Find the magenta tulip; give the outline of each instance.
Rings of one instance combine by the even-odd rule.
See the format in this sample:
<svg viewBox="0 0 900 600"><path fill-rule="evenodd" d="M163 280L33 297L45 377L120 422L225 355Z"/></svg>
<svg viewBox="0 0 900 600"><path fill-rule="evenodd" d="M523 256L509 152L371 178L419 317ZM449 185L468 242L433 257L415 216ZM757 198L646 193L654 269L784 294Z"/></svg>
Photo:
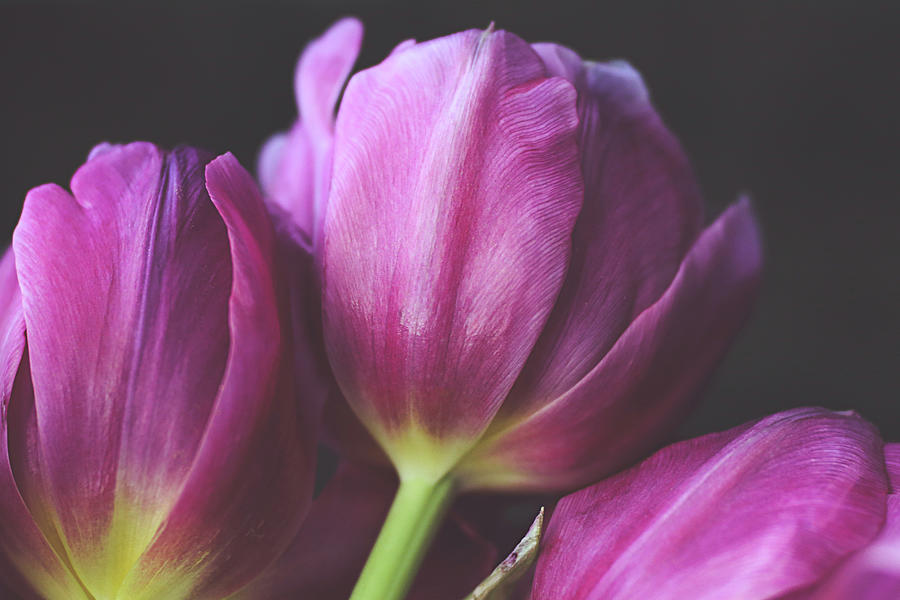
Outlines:
<svg viewBox="0 0 900 600"><path fill-rule="evenodd" d="M211 160L192 148L166 153L149 144L138 143L119 147L101 146L72 178L71 193L51 184L30 191L11 248L0 268L0 350L3 402L0 498L0 571L21 594L49 599L221 599L256 577L291 541L310 502L313 441L303 436L294 393L287 298L274 271L274 233L254 182L230 154Z"/></svg>
<svg viewBox="0 0 900 600"><path fill-rule="evenodd" d="M891 543L896 557L897 498L885 473L887 467L895 481L900 475L897 445L884 447L875 429L856 415L816 409L796 409L729 430L669 446L630 470L564 498L556 508L543 541L531 597L536 600L651 599L894 598L861 593L873 580L856 578L860 568L872 568ZM860 593L828 595L832 585L844 585L843 575L856 582L846 588ZM810 595L810 587L823 586Z"/></svg>
<svg viewBox="0 0 900 600"><path fill-rule="evenodd" d="M335 126L332 170L320 242L313 245L322 269L324 337L335 376L352 410L337 418L333 430L353 432L356 414L404 477L438 480L450 473L457 488L563 490L590 482L651 450L679 422L748 313L761 269L759 241L749 205L740 201L701 233L702 208L688 164L680 148L652 108L639 76L629 66L586 63L569 50L549 45L530 46L506 31L468 31L422 44L404 43L379 65L353 76L346 90ZM358 36L345 43L338 73L343 76L357 51ZM339 77L300 83L332 90ZM301 164L283 160L275 170L283 176ZM322 91L309 97L335 98L336 93Z"/></svg>

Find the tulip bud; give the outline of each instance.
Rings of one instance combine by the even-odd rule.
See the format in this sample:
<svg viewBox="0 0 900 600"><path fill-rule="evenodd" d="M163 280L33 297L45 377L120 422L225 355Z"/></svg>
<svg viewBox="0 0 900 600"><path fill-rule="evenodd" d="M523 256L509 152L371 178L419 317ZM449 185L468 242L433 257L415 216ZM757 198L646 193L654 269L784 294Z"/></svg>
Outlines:
<svg viewBox="0 0 900 600"><path fill-rule="evenodd" d="M187 147L166 154L150 144L138 143L120 147L100 146L72 179L72 193L50 184L29 192L9 255L3 260L0 299L4 329L0 351L3 395L0 548L5 570L18 572L10 581L50 600L80 598L220 598L243 586L280 554L296 532L311 496L312 441L301 436L289 360L290 334L285 293L273 271L274 241L272 227L253 181L230 154L214 159Z"/></svg>
<svg viewBox="0 0 900 600"><path fill-rule="evenodd" d="M331 364L347 402L404 477L439 480L448 474L461 489L560 490L587 484L652 450L678 424L747 315L754 297L761 263L760 244L749 203L740 201L702 232L702 206L687 159L650 104L639 75L627 65L586 63L569 50L551 45L530 46L509 32L465 32L421 44L405 43L380 64L351 78L338 112L332 173L320 252L325 342ZM339 423L335 430L352 431L352 426Z"/></svg>

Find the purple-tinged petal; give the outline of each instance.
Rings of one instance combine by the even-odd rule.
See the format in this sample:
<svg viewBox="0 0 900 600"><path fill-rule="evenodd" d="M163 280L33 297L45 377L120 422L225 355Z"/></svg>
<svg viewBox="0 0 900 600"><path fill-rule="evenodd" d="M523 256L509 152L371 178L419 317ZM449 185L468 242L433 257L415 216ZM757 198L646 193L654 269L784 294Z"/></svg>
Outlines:
<svg viewBox="0 0 900 600"><path fill-rule="evenodd" d="M298 400L301 414L302 436L312 444L318 439L323 405L329 394L339 393L325 355L321 323L321 297L315 258L308 252L309 240L287 212L271 204L267 206L275 230L275 267L278 278L284 283L290 315L295 396Z"/></svg>
<svg viewBox="0 0 900 600"><path fill-rule="evenodd" d="M22 427L33 423L33 393L26 359L20 370L25 349L25 325L12 250L7 250L0 262L0 513L3 517L0 521L0 580L7 586L2 597L18 597L30 599L39 596L50 599L88 599L70 569L65 564L66 558L59 545L53 546L45 536L25 502L16 480L11 462L10 450L17 445L17 441L28 441Z"/></svg>
<svg viewBox="0 0 900 600"><path fill-rule="evenodd" d="M275 234L254 182L232 155L226 154L211 162L205 170L209 196L223 218L231 248L233 284L228 306L230 345L226 369L203 439L177 500L150 545L124 582L118 596L146 600L163 597L222 598L249 582L285 549L297 530L310 500L312 482L313 440L300 438L291 369L283 364L291 354L290 331L278 312L286 309L286 298L274 272Z"/></svg>
<svg viewBox="0 0 900 600"><path fill-rule="evenodd" d="M3 431L2 504L6 518L0 528L5 564L0 569L17 572L8 581L22 593L35 592L50 600L59 600L71 598L90 598L78 580L67 551L55 528L48 485L41 472L34 394L26 351L22 360L7 407L3 427Z"/></svg>
<svg viewBox="0 0 900 600"><path fill-rule="evenodd" d="M395 477L389 472L344 462L313 503L306 520L287 551L257 579L233 596L233 600L280 600L284 598L315 598L319 600L343 600L348 598L390 506L396 487Z"/></svg>
<svg viewBox="0 0 900 600"><path fill-rule="evenodd" d="M581 204L581 183L575 140L577 123L574 90L564 79L544 79L544 66L527 43L508 33L468 31L414 46L351 78L337 120L334 170L325 221L323 314L329 358L347 399L395 462L417 463L425 454L400 446L441 444L439 464L402 466L440 471L449 467L488 424L515 380L551 309L564 277L573 223Z"/></svg>
<svg viewBox="0 0 900 600"><path fill-rule="evenodd" d="M224 371L229 342L227 323L231 270L226 229L204 187L204 156L185 148L166 155L150 144L138 143L99 152L72 177L72 195L51 184L29 192L13 242L22 293L34 390L37 447L58 534L84 584L99 596L110 596L150 540L177 497L201 440Z"/></svg>
<svg viewBox="0 0 900 600"><path fill-rule="evenodd" d="M21 303L21 293L18 283L14 252L10 249L6 249L0 259L0 396L2 400L5 414L5 407L10 395L25 345L24 332L24 320Z"/></svg>
<svg viewBox="0 0 900 600"><path fill-rule="evenodd" d="M353 412L340 390L336 389L325 401L322 413L322 441L331 447L337 449L344 458L373 465L386 466L392 465L390 459L365 427Z"/></svg>
<svg viewBox="0 0 900 600"><path fill-rule="evenodd" d="M344 600L349 596L388 511L397 488L396 477L389 471L343 463L314 503L307 518L288 551L259 578L233 596L229 600L280 600L286 598L314 598L318 600ZM491 568L496 556L495 548L483 539L463 520L453 513L440 530L410 593L410 600L457 600L470 591Z"/></svg>
<svg viewBox="0 0 900 600"><path fill-rule="evenodd" d="M891 489L888 499L888 506L887 519L884 532L893 535L900 535L900 443L890 443L885 445L885 463Z"/></svg>
<svg viewBox="0 0 900 600"><path fill-rule="evenodd" d="M681 262L702 228L703 210L699 192L685 154L653 108L639 74L626 64L585 63L575 52L553 44L534 45L552 75L567 77L578 91L579 145L584 183L584 203L573 232L573 250L565 281L556 305L527 364L498 417L502 419L528 413L565 393L595 367L633 320L658 299L671 282Z"/></svg>
<svg viewBox="0 0 900 600"><path fill-rule="evenodd" d="M334 130L334 111L338 96L358 55L362 38L362 25L357 19L347 18L336 22L327 32L307 46L298 62L295 78L296 95L300 117L289 132L273 135L260 152L258 172L266 196L272 201L270 206L276 226L279 268L288 284L294 328L295 370L304 388L305 404L317 411L324 397L337 388L325 356L321 325L321 299L317 258L317 243L320 237L324 203L328 193ZM308 423L318 423L317 412L309 419Z"/></svg>
<svg viewBox="0 0 900 600"><path fill-rule="evenodd" d="M265 195L290 213L294 220L314 245L319 238L325 201L328 193L334 130L334 113L339 94L359 53L363 31L361 23L354 18L344 18L333 25L321 37L311 42L305 49L298 62L295 77L295 92L300 117L289 132L274 135L264 146L260 154L258 172Z"/></svg>
<svg viewBox="0 0 900 600"><path fill-rule="evenodd" d="M112 144L108 142L101 142L93 147L88 154L87 161L90 161L103 155L117 150L121 146L116 144Z"/></svg>
<svg viewBox="0 0 900 600"><path fill-rule="evenodd" d="M301 122L296 122L290 131L273 135L264 145L260 152L257 168L261 186L267 198L290 214L297 225L311 241L315 230L316 212L316 157L308 132Z"/></svg>
<svg viewBox="0 0 900 600"><path fill-rule="evenodd" d="M363 27L360 21L352 17L341 19L332 25L323 35L309 43L302 54L295 73L295 92L301 119L314 140L330 140L334 126L334 113L338 98L355 62L360 50L363 34Z"/></svg>
<svg viewBox="0 0 900 600"><path fill-rule="evenodd" d="M761 268L761 244L748 200L731 205L699 238L682 263L677 275L662 297L635 320L596 367L569 391L527 416L516 420L498 418L458 470L468 486L482 488L568 489L594 481L650 451L660 438L675 427L744 321L753 302Z"/></svg>
<svg viewBox="0 0 900 600"><path fill-rule="evenodd" d="M389 55L390 56L407 50L416 46L416 39L407 39L397 44L392 50Z"/></svg>
<svg viewBox="0 0 900 600"><path fill-rule="evenodd" d="M783 600L887 600L900 598L900 444L886 444L885 449L885 460L891 491L887 498L887 512L884 525L879 535L871 544L854 555L816 586L808 590L786 596Z"/></svg>
<svg viewBox="0 0 900 600"><path fill-rule="evenodd" d="M456 600L462 598L478 585L480 581L490 573L498 558L496 547L481 536L475 527L456 512L451 512L434 540L408 595L408 600Z"/></svg>
<svg viewBox="0 0 900 600"><path fill-rule="evenodd" d="M878 532L884 516L887 487L882 458L882 444L874 428L856 416L817 409L796 409L721 433L713 434L669 446L630 470L562 499L551 520L536 572L532 598L574 600L632 598L676 599L770 598L814 582L846 556L868 543Z"/></svg>

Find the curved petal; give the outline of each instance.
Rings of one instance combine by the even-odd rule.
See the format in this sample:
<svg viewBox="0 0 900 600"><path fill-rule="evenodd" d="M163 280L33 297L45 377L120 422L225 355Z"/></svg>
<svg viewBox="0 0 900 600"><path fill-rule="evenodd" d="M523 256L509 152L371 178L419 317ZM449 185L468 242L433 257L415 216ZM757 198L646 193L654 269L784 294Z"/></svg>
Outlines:
<svg viewBox="0 0 900 600"><path fill-rule="evenodd" d="M574 219L580 206L581 184L575 141L576 118L574 90L562 79L545 79L543 65L528 45L510 33L469 31L413 46L354 76L347 87L337 121L334 172L325 221L323 314L329 358L348 400L400 469L446 470L488 424L517 376L552 306L564 276ZM428 454L438 464L418 464ZM440 444L439 458L431 448Z"/></svg>
<svg viewBox="0 0 900 600"><path fill-rule="evenodd" d="M340 391L336 388L325 401L322 413L322 442L334 449L344 458L373 465L384 466L390 466L392 462L352 410Z"/></svg>
<svg viewBox="0 0 900 600"><path fill-rule="evenodd" d="M313 444L318 439L323 405L330 394L336 393L337 387L325 354L321 323L321 297L315 258L308 250L310 246L309 240L287 212L276 206L267 205L275 233L275 266L278 279L284 283L290 315L295 396L298 400L301 414L302 438ZM314 446L310 445L310 452L314 452Z"/></svg>
<svg viewBox="0 0 900 600"><path fill-rule="evenodd" d="M178 494L202 437L222 376L229 344L227 321L231 268L226 230L204 187L204 156L188 148L166 154L149 144L139 143L98 152L72 178L73 196L51 184L29 192L13 242L21 287L34 388L37 443L56 530L84 584L98 596L111 596L150 541Z"/></svg>
<svg viewBox="0 0 900 600"><path fill-rule="evenodd" d="M359 54L363 35L363 26L359 20L351 17L346 17L335 22L323 35L309 43L302 53L295 72L295 93L301 118L313 141L326 140L330 147L334 124L334 111L341 91Z"/></svg>
<svg viewBox="0 0 900 600"><path fill-rule="evenodd" d="M387 513L397 488L396 479L389 471L343 463L312 506L308 517L288 551L259 578L229 600L280 600L286 598L313 598L317 600L345 600L350 594ZM457 600L467 594L492 567L496 554L494 547L451 513L451 517L440 530L410 593L409 600Z"/></svg>
<svg viewBox="0 0 900 600"><path fill-rule="evenodd" d="M415 39L406 39L397 44L392 50L388 56L396 54L415 47L417 43Z"/></svg>
<svg viewBox="0 0 900 600"><path fill-rule="evenodd" d="M306 47L298 62L295 77L295 91L300 117L289 132L274 135L264 146L259 156L258 173L266 196L290 213L294 221L314 244L319 239L324 205L328 193L334 130L334 112L339 94L359 53L363 31L361 23L352 17L339 20L321 36Z"/></svg>
<svg viewBox="0 0 900 600"><path fill-rule="evenodd" d="M226 369L203 439L179 496L151 544L124 581L118 596L137 600L163 598L219 599L246 584L282 552L296 533L311 499L314 440L301 438L289 358L291 351L285 291L274 273L274 231L252 178L229 153L210 162L206 169L207 189L226 226L232 255L233 280L227 319L231 341Z"/></svg>
<svg viewBox="0 0 900 600"><path fill-rule="evenodd" d="M315 152L303 123L297 122L290 131L273 135L263 146L260 152L257 168L260 183L267 198L290 214L296 224L310 240L315 229L316 167Z"/></svg>
<svg viewBox="0 0 900 600"><path fill-rule="evenodd" d="M30 599L39 595L50 600L73 599L87 599L80 584L65 563L65 556L49 542L39 527L23 498L15 477L10 451L21 440L26 442L33 439L25 430L33 431L34 401L27 361L22 359L25 348L25 326L15 268L15 260L12 250L7 250L0 262L0 400L0 512L0 580L21 597ZM9 592L5 597L15 597ZM8 592L0 586L0 592Z"/></svg>
<svg viewBox="0 0 900 600"><path fill-rule="evenodd" d="M873 427L856 416L817 409L796 409L727 431L668 446L635 468L562 499L550 521L535 578L532 598L574 600L632 598L676 599L769 598L815 581L847 555L868 543L877 533L884 517L886 485L882 459L882 443Z"/></svg>
<svg viewBox="0 0 900 600"><path fill-rule="evenodd" d="M784 600L886 600L900 597L900 444L886 444L885 449L885 461L892 493L887 497L887 512L884 525L878 537L868 546L853 556L815 587L797 594L787 595Z"/></svg>
<svg viewBox="0 0 900 600"><path fill-rule="evenodd" d="M749 201L735 203L701 235L685 259L671 285L656 303L642 313L629 327L599 364L571 390L520 421L495 420L485 437L457 470L470 486L482 488L570 489L590 483L649 452L679 421L746 318L755 298L761 266L761 246Z"/></svg>
<svg viewBox="0 0 900 600"><path fill-rule="evenodd" d="M584 203L573 232L573 250L564 285L548 322L498 418L509 420L528 413L565 393L595 367L632 321L659 298L671 282L683 258L701 230L703 217L701 198L685 154L653 108L639 74L627 64L585 62L573 51L551 44L534 45L552 74L570 79L578 91L579 144L584 185Z"/></svg>
<svg viewBox="0 0 900 600"><path fill-rule="evenodd" d="M24 329L24 319L21 302L21 294L16 273L15 256L12 249L6 249L0 259L0 396L2 400L5 414L6 404L10 396L25 346Z"/></svg>

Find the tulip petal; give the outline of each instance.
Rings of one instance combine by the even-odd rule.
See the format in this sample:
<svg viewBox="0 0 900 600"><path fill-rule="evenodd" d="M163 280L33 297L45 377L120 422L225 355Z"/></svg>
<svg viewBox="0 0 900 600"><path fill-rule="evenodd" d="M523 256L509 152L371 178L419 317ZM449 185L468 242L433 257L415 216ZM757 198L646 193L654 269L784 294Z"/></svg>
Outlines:
<svg viewBox="0 0 900 600"><path fill-rule="evenodd" d="M316 166L315 152L308 134L302 123L298 122L288 132L276 134L269 139L261 149L257 168L261 185L267 198L288 212L310 241L315 230Z"/></svg>
<svg viewBox="0 0 900 600"><path fill-rule="evenodd" d="M394 47L390 53L390 55L396 54L402 52L411 48L415 47L417 43L415 39L407 39L399 43Z"/></svg>
<svg viewBox="0 0 900 600"><path fill-rule="evenodd" d="M856 416L817 409L796 409L729 430L669 446L634 468L561 500L550 522L536 573L532 598L574 600L632 598L677 599L770 598L815 581L846 556L871 541L881 526L887 489L882 460L882 444L874 428Z"/></svg>
<svg viewBox="0 0 900 600"><path fill-rule="evenodd" d="M311 498L314 440L300 438L291 370L281 365L292 353L287 319L279 319L279 311L287 315L285 290L281 290L274 271L274 232L254 182L233 156L227 154L210 162L206 169L207 189L226 226L232 255L233 281L227 319L231 341L225 374L201 444L177 500L150 545L123 583L119 596L137 600L160 598L220 598L243 586L284 550L298 529Z"/></svg>
<svg viewBox="0 0 900 600"><path fill-rule="evenodd" d="M312 506L308 517L288 551L259 578L229 600L280 600L286 598L313 598L317 600L345 600L350 594L388 511L397 487L396 478L388 471L343 463ZM496 549L450 513L451 517L440 530L410 593L409 600L458 600L474 587L485 573L489 572L496 556Z"/></svg>
<svg viewBox="0 0 900 600"><path fill-rule="evenodd" d="M572 256L563 288L539 340L498 418L514 419L516 414L525 414L565 393L595 367L633 320L660 297L671 282L683 258L701 230L703 218L702 204L688 160L674 136L668 131L650 103L639 74L626 64L587 63L569 49L551 44L539 44L534 46L553 75L565 76L578 90L579 136L585 200L574 229Z"/></svg>
<svg viewBox="0 0 900 600"><path fill-rule="evenodd" d="M321 323L321 297L315 258L309 251L310 241L288 213L273 205L267 205L274 226L276 250L275 261L277 276L284 284L291 316L295 397L300 401L302 436L312 444L318 439L322 408L326 398L337 390L337 385L332 374L325 354ZM311 444L310 451L315 451Z"/></svg>
<svg viewBox="0 0 900 600"><path fill-rule="evenodd" d="M320 37L310 42L304 50L298 63L295 75L295 93L301 118L313 140L330 139L333 133L335 105L359 53L363 35L363 24L357 19L349 17L338 20Z"/></svg>
<svg viewBox="0 0 900 600"><path fill-rule="evenodd" d="M562 79L545 79L543 65L528 45L510 33L469 31L413 46L350 79L337 120L334 172L325 221L323 314L329 357L348 401L401 469L430 469L429 477L449 467L489 423L522 366L555 300L564 275L573 223L580 205L581 185L575 142L575 98L572 86ZM422 442L426 451L410 451L408 445ZM440 458L426 449L441 444Z"/></svg>
<svg viewBox="0 0 900 600"><path fill-rule="evenodd" d="M497 419L478 446L457 469L471 487L498 488L570 489L596 480L650 451L660 438L674 428L745 319L754 300L761 267L761 247L750 204L745 199L732 206L702 234L684 260L670 287L656 303L642 313L629 327L599 364L571 390L518 421Z"/></svg>
<svg viewBox="0 0 900 600"><path fill-rule="evenodd" d="M345 18L338 21L325 33L306 47L298 62L295 77L295 91L300 117L289 132L273 135L261 150L258 167L259 176L266 196L287 211L313 244L319 238L324 203L327 198L334 130L334 112L339 94L359 53L363 32L361 22L352 18Z"/></svg>
<svg viewBox="0 0 900 600"><path fill-rule="evenodd" d="M884 526L874 542L850 558L833 573L812 589L786 596L783 600L886 600L900 597L900 444L886 444L885 449L885 461L892 493L887 497L887 512Z"/></svg>
<svg viewBox="0 0 900 600"><path fill-rule="evenodd" d="M20 370L25 346L25 326L15 269L14 254L8 249L0 262L0 398L2 398L0 426L0 515L0 579L19 595L13 596L11 591L0 589L4 598L13 597L33 598L37 595L49 599L87 599L85 593L70 569L64 564L65 556L47 540L35 521L18 488L11 459L10 449L18 444L13 433L18 433L18 439L25 441L24 428L30 429L28 421L33 425L33 395L27 361Z"/></svg>
<svg viewBox="0 0 900 600"><path fill-rule="evenodd" d="M22 292L37 416L37 443L59 536L85 585L100 597L111 597L140 553L145 549L177 496L201 439L223 373L229 342L227 325L228 295L231 285L228 241L223 223L203 187L204 156L185 148L166 155L150 144L139 143L99 152L72 177L73 196L56 186L42 186L29 192L13 241Z"/></svg>
<svg viewBox="0 0 900 600"><path fill-rule="evenodd" d="M7 401L10 396L16 375L18 371L25 345L24 330L24 320L21 303L21 294L17 278L14 252L8 248L0 259L0 396L3 400L4 414Z"/></svg>
<svg viewBox="0 0 900 600"><path fill-rule="evenodd" d="M891 488L891 492L888 498L888 502L887 517L884 532L889 535L900 535L900 443L891 443L885 445L885 456L886 470L888 475Z"/></svg>

